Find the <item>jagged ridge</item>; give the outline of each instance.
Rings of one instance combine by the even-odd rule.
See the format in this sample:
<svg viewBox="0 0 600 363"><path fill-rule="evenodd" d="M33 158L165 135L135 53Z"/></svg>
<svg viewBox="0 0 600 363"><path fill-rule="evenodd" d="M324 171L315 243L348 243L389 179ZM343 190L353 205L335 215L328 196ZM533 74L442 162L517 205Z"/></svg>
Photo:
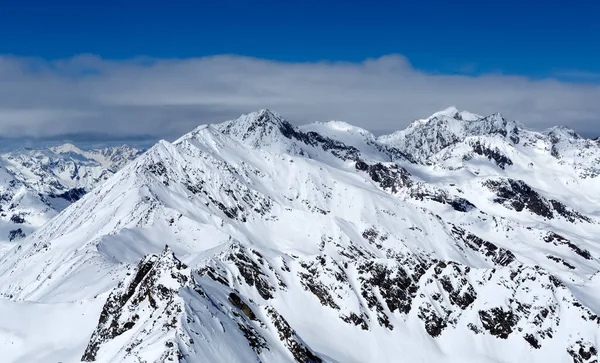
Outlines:
<svg viewBox="0 0 600 363"><path fill-rule="evenodd" d="M51 303L69 298L84 301L111 290L83 357L90 361L175 359L186 362L207 361L317 362L324 361L390 361L401 354L407 361L457 359L461 360L546 361L550 359L594 359L599 320L595 290L599 251L593 239L599 231L595 210L594 175L581 173L587 167L584 159L598 151L592 147L574 151L588 142L568 132L535 133L498 115L483 117L450 109L413 124L393 146L362 131L335 122L297 128L272 111L264 110L226 123L200 127L173 143L161 142L0 258L0 294L14 300L26 299ZM80 275L90 277L84 290ZM374 350L358 349L358 341ZM159 254L166 242L173 248Z"/></svg>

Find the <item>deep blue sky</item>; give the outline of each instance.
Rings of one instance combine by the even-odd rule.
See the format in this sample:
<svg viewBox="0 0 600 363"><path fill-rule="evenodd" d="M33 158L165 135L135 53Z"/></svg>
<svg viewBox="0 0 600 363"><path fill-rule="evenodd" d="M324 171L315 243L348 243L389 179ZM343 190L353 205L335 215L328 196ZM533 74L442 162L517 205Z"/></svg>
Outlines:
<svg viewBox="0 0 600 363"><path fill-rule="evenodd" d="M492 2L480 1L413 1L395 4L390 1L235 1L98 1L93 5L80 1L4 1L0 5L0 53L56 59L89 52L107 58L128 58L141 55L164 58L185 58L227 53L286 61L357 61L393 53L405 54L415 67L429 72L462 73L498 72L531 76L535 78L550 76L571 77L559 73L580 72L600 73L600 2L588 0L569 2L513 1ZM581 80L593 80L597 76L581 74Z"/></svg>

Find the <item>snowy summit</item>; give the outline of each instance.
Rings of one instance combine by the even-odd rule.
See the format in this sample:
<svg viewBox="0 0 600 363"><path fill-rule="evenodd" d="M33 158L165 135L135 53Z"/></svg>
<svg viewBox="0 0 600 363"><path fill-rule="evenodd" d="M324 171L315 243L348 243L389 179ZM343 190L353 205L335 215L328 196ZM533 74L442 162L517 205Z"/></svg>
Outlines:
<svg viewBox="0 0 600 363"><path fill-rule="evenodd" d="M50 193L84 185L88 189L45 223L31 224L24 236L2 242L0 257L0 317L0 348L4 362L401 362L596 362L600 328L600 144L561 127L537 132L499 114L481 116L452 107L412 123L404 130L375 138L369 131L336 120L295 127L275 111L261 110L230 121L200 126L172 143L162 140L144 153L127 149L84 152L70 145L43 152L4 155L0 181L12 200L21 195L42 204L50 197L36 197L32 191ZM13 213L5 202L3 223L13 227L12 215L33 216ZM61 163L47 163L48 153L61 156ZM106 178L88 179L106 169ZM54 169L63 162L68 166L63 173Z"/></svg>

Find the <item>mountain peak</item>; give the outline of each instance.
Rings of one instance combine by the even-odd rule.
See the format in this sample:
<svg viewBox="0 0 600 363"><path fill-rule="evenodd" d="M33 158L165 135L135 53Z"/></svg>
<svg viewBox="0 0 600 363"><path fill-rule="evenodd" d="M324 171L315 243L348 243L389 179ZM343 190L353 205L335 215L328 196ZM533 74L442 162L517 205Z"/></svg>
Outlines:
<svg viewBox="0 0 600 363"><path fill-rule="evenodd" d="M294 127L280 115L276 112L268 109L261 109L260 111L242 115L237 119L214 125L217 130L241 142L257 148L262 146L276 144L286 137L282 135L295 131Z"/></svg>
<svg viewBox="0 0 600 363"><path fill-rule="evenodd" d="M287 122L280 114L274 111L267 109L261 109L261 110L242 115L237 119L228 121L218 125L226 125L230 127L236 126L249 128L254 127L264 127L268 125L274 125L279 126Z"/></svg>
<svg viewBox="0 0 600 363"><path fill-rule="evenodd" d="M451 106L445 109L434 113L430 116L424 119L418 119L414 121L410 124L408 128L412 128L424 125L435 119L440 120L451 119L459 121L476 121L481 119L485 117L472 113L468 111L459 111L455 106Z"/></svg>
<svg viewBox="0 0 600 363"><path fill-rule="evenodd" d="M458 109L454 106L451 106L443 110L436 112L429 117L432 118L441 116L444 116L454 118L460 113Z"/></svg>
<svg viewBox="0 0 600 363"><path fill-rule="evenodd" d="M430 120L434 118L441 118L446 117L458 120L465 121L474 121L483 118L482 116L472 113L468 111L459 111L455 106L451 106L443 110L437 112L433 114L425 120Z"/></svg>
<svg viewBox="0 0 600 363"><path fill-rule="evenodd" d="M548 129L548 135L552 137L554 140L565 139L574 140L581 139L581 136L578 134L572 129L566 126L555 126Z"/></svg>
<svg viewBox="0 0 600 363"><path fill-rule="evenodd" d="M491 119L498 120L504 120L504 117L502 113L500 112L496 112L492 114L487 118Z"/></svg>
<svg viewBox="0 0 600 363"><path fill-rule="evenodd" d="M282 117L276 111L268 109L264 108L266 109L261 109L257 112L255 112L259 115L264 115L273 117L277 116L278 117Z"/></svg>
<svg viewBox="0 0 600 363"><path fill-rule="evenodd" d="M58 154L67 153L74 153L81 154L84 152L79 148L71 143L66 143L61 145L50 148L50 150Z"/></svg>
<svg viewBox="0 0 600 363"><path fill-rule="evenodd" d="M255 123L262 125L269 123L279 124L285 121L281 115L275 111L267 109L261 109L261 110L244 115L243 115L235 121L242 122L251 120Z"/></svg>

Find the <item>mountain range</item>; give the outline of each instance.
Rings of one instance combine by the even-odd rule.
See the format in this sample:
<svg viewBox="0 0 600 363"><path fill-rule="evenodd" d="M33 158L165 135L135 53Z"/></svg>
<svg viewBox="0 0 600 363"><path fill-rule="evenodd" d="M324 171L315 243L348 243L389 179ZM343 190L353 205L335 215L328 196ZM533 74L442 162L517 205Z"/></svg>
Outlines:
<svg viewBox="0 0 600 363"><path fill-rule="evenodd" d="M2 156L2 193L26 194L3 218L21 215L30 225L22 237L4 240L0 253L0 350L5 362L327 362L597 362L600 326L600 143L561 126L537 132L499 114L484 117L452 107L411 123L406 129L378 137L364 129L338 121L295 126L274 111L261 110L227 122L200 126L173 142L160 141L144 153L131 148L84 152L69 145L43 151L17 152ZM48 207L50 212L23 213L32 201ZM86 190L70 198L63 195L78 188Z"/></svg>
<svg viewBox="0 0 600 363"><path fill-rule="evenodd" d="M42 225L72 203L76 201L95 186L107 179L126 164L142 153L142 150L125 146L86 150L82 150L71 144L65 144L59 146L41 149L20 149L0 154L0 245L5 242L23 238Z"/></svg>

